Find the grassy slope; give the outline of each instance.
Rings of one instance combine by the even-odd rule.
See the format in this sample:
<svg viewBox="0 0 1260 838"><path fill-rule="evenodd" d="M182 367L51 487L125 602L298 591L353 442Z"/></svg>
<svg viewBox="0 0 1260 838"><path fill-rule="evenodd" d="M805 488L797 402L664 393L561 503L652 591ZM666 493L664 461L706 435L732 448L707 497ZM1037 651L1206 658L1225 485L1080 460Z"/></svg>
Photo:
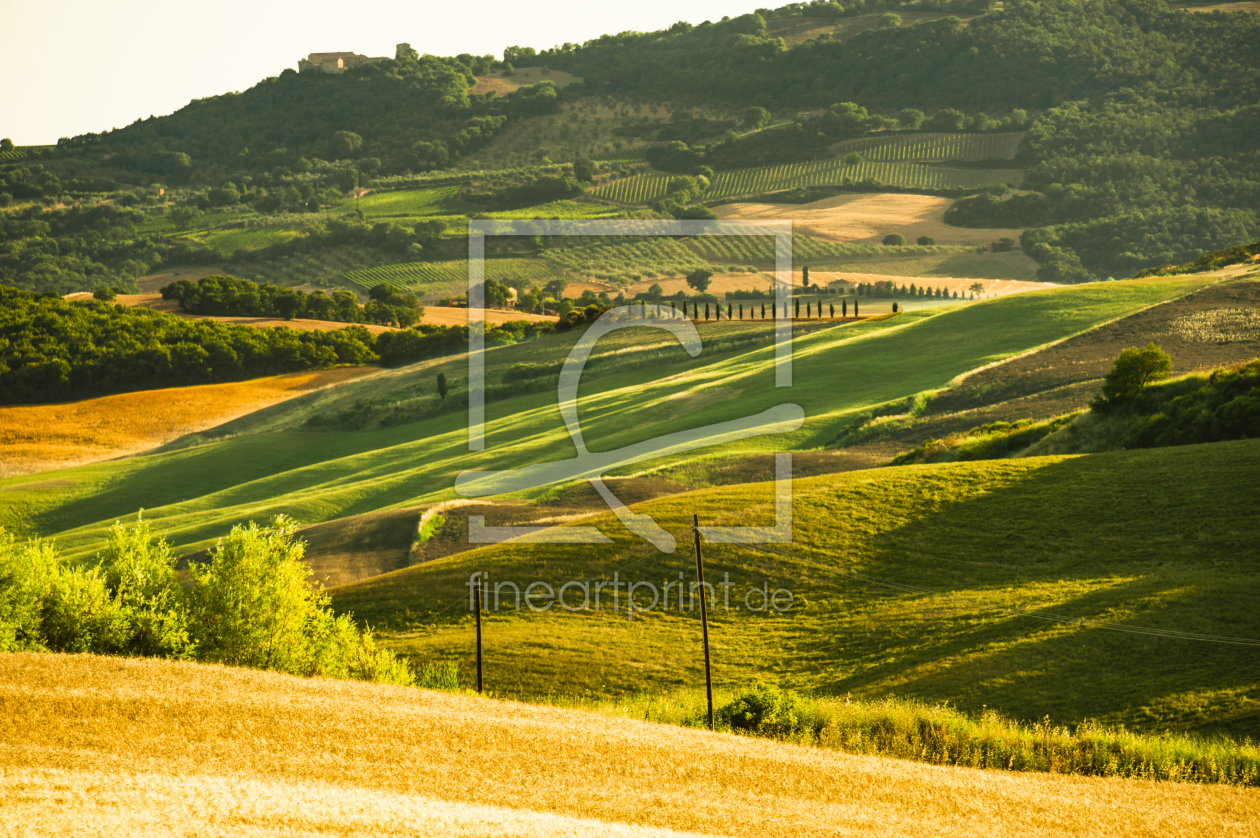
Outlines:
<svg viewBox="0 0 1260 838"><path fill-rule="evenodd" d="M1186 835L1255 835L1260 795L1235 788L937 767L578 712L417 690L172 662L47 655L5 655L0 660L0 800L5 819L41 834L143 834L179 831L205 836L340 835L707 835L760 836L772 822L775 835L951 836Z"/></svg>
<svg viewBox="0 0 1260 838"><path fill-rule="evenodd" d="M1260 467L1260 440L1158 450L884 469L802 479L794 483L794 544L778 547L811 565L721 544L706 547L706 578L719 581L730 573L732 608L763 581L793 591L804 603L781 616L727 611L719 589L711 623L717 684L733 687L758 677L817 692L871 697L891 693L953 704L972 713L986 705L1018 718L1073 723L1089 717L1158 733L1166 729L1260 737L1260 648L1129 634L1014 615L991 606L1035 609L1080 619L1260 640L1255 540L1260 514L1253 501ZM614 547L512 545L482 548L338 589L336 604L389 631L388 645L422 659L455 659L471 672L472 632L465 584L474 569L490 571L492 581L565 583L573 579L623 579L662 582L695 572L685 530L694 512L705 525L770 524L770 485L752 483L674 495L635 506L677 536L685 547L673 555L660 554L612 525L604 530L617 539ZM629 619L612 608L611 588L596 612L515 613L506 588L501 612L488 619L487 684L508 695L621 695L703 682L696 615L672 610ZM956 600L903 592L835 573L832 568L958 596Z"/></svg>
<svg viewBox="0 0 1260 838"><path fill-rule="evenodd" d="M179 547L201 548L238 521L285 512L306 523L451 496L453 476L465 468L506 468L573 455L551 393L534 393L489 406L486 453L469 455L462 412L386 430L333 435L291 431L236 439L192 449L40 475L40 480L0 480L0 524L57 537L69 554L91 554L105 526L141 507ZM970 305L915 312L890 320L815 331L796 341L794 387L788 392L773 389L773 349L767 348L695 363L676 350L679 361L606 377L594 376L583 389L582 422L590 450L608 450L671 432L750 415L787 400L803 405L808 422L787 440L753 439L738 451L780 444L800 450L825 445L843 414L939 387L968 370L1058 339L1213 281L1212 279L1145 280L1031 293ZM532 360L547 347L526 343L519 359Z"/></svg>

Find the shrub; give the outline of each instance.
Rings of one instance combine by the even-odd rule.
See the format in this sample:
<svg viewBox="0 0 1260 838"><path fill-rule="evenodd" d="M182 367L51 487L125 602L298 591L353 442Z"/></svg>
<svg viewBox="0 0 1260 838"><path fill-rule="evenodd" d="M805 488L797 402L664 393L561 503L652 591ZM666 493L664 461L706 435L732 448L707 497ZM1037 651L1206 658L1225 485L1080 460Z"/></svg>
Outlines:
<svg viewBox="0 0 1260 838"><path fill-rule="evenodd" d="M294 524L280 517L271 528L238 527L214 549L209 565L190 567L191 587L181 588L174 570L175 561L164 541L153 539L148 524L141 520L131 529L116 523L94 567L69 567L49 545L34 541L21 545L0 529L0 651L46 651L121 654L183 658L277 670L302 675L318 675L411 684L412 672L390 652L377 649L370 631L360 631L348 614L337 616L328 608L328 596L317 586L311 586L302 543L294 541Z"/></svg>
<svg viewBox="0 0 1260 838"><path fill-rule="evenodd" d="M51 546L33 542L19 545L13 536L0 529L0 652L45 650L42 628L42 606L56 584L58 573L57 557Z"/></svg>
<svg viewBox="0 0 1260 838"><path fill-rule="evenodd" d="M775 686L759 682L717 710L714 715L724 725L737 730L778 737L789 737L811 729L813 725L800 698L794 691L781 689Z"/></svg>
<svg viewBox="0 0 1260 838"><path fill-rule="evenodd" d="M194 631L201 659L231 665L282 671L300 675L323 675L411 683L410 671L386 652L378 651L369 632L360 634L348 615L334 616L328 606L329 598L321 587L309 585L310 568L303 562L304 546L295 540L295 523L281 516L268 528L238 525L212 550L210 564L189 568L194 583L190 593Z"/></svg>
<svg viewBox="0 0 1260 838"><path fill-rule="evenodd" d="M99 565L107 591L125 613L129 626L126 651L132 654L178 658L190 657L194 649L189 633L187 612L182 601L183 595L175 570L175 558L164 540L154 541L149 524L138 516L136 525L130 529L117 522L110 530L106 547L99 557Z"/></svg>
<svg viewBox="0 0 1260 838"><path fill-rule="evenodd" d="M1123 350L1114 362L1112 370L1106 376L1103 387L1091 404L1092 408L1101 412L1131 401L1141 395L1147 385L1154 381L1166 378L1171 368L1171 358L1158 346L1152 342L1145 349L1129 348Z"/></svg>
<svg viewBox="0 0 1260 838"><path fill-rule="evenodd" d="M916 243L921 246L928 246L935 245L935 239L931 236L925 234L918 237Z"/></svg>
<svg viewBox="0 0 1260 838"><path fill-rule="evenodd" d="M901 246L905 245L906 241L903 235L898 233L890 233L885 236L882 241L883 245L888 246Z"/></svg>

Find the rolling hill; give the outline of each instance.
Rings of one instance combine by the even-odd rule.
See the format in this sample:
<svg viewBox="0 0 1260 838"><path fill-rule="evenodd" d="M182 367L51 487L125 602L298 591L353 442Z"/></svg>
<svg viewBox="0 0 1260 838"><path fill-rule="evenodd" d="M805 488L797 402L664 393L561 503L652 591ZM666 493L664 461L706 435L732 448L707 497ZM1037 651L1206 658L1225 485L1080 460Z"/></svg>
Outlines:
<svg viewBox="0 0 1260 838"><path fill-rule="evenodd" d="M486 452L474 455L466 451L466 416L457 409L421 423L350 433L313 432L278 422L276 432L241 437L148 457L57 472L55 490L21 477L0 482L0 523L15 531L55 534L66 553L89 551L105 527L140 508L178 547L199 550L237 521L285 512L306 523L453 497L452 476L466 468L503 468L570 456L572 448L550 393L543 390L490 402ZM823 447L858 412L941 388L970 370L1047 344L1214 282L1212 276L1180 280L1152 279L1015 295L963 306L916 310L891 319L832 326L817 321L796 340L792 399L807 415L805 426L779 442L757 440L712 452L726 458L780 443L796 451ZM582 392L581 420L588 444L595 450L616 448L674 431L757 413L783 400L773 387L773 354L767 326L738 323L711 327L749 333L739 341L762 341L758 349L737 341L730 349L694 364L670 344L642 346L642 336L629 331L620 334L621 345L645 354L626 371L588 377ZM466 378L462 360L429 361L388 376L387 390L376 398L423 398L440 369L457 382ZM571 335L491 351L492 365L555 360L571 346ZM350 407L356 398L354 385L343 391ZM288 403L297 411L306 403L300 399ZM370 378L363 386L378 387L380 379ZM634 352L618 360L634 362Z"/></svg>
<svg viewBox="0 0 1260 838"><path fill-rule="evenodd" d="M209 836L370 833L380 835L760 835L771 822L777 834L907 836L935 830L959 836L1020 835L1251 835L1260 812L1255 791L1224 787L937 767L565 710L425 691L173 662L48 655L7 655L0 659L1 742L0 805L9 823L23 823L33 834L143 833L178 828Z"/></svg>

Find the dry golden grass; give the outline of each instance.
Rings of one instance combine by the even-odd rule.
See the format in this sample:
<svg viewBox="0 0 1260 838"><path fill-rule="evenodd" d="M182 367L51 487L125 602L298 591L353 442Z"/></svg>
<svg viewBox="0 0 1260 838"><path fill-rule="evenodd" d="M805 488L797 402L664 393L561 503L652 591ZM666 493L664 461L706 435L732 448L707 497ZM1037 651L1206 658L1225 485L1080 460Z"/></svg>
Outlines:
<svg viewBox="0 0 1260 838"><path fill-rule="evenodd" d="M429 325L452 326L466 326L468 322L468 309L460 307L447 307L431 305L426 306L422 322ZM485 309L485 321L491 325L499 325L508 321L554 322L556 318L552 315L545 316L509 310Z"/></svg>
<svg viewBox="0 0 1260 838"><path fill-rule="evenodd" d="M0 656L0 817L25 835L190 834L205 836L382 834L387 835L763 835L992 836L1260 835L1260 793L1235 788L949 768L824 750L566 710L394 687L153 660L23 654Z"/></svg>
<svg viewBox="0 0 1260 838"><path fill-rule="evenodd" d="M247 414L322 387L351 380L376 371L368 366L281 375L241 382L133 392L64 404L0 407L0 477L9 477L101 461L149 450L189 433L202 431Z"/></svg>
<svg viewBox="0 0 1260 838"><path fill-rule="evenodd" d="M841 242L879 244L888 233L900 233L911 243L924 234L932 236L938 245L985 245L1004 236L1019 238L1021 229L973 229L949 226L944 223L944 214L953 201L947 198L906 194L845 194L802 205L743 203L727 204L713 209L720 218L763 220L793 220L795 231L824 239Z"/></svg>

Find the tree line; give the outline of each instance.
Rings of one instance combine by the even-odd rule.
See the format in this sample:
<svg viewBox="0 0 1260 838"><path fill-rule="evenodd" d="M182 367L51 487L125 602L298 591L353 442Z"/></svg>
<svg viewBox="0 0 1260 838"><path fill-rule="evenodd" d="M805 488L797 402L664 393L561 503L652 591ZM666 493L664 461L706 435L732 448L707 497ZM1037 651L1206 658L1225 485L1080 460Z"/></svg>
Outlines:
<svg viewBox="0 0 1260 838"><path fill-rule="evenodd" d="M183 311L194 314L277 318L289 320L302 318L347 323L369 323L388 326L410 327L422 317L424 310L416 296L382 283L369 289L369 301L361 308L353 292L337 290L328 295L320 290L305 292L284 286L255 282L230 276L209 276L196 281L180 280L160 288L163 300L176 300Z"/></svg>
<svg viewBox="0 0 1260 838"><path fill-rule="evenodd" d="M67 401L140 390L223 382L344 365L381 364L389 366L468 351L468 327L418 324L407 330L390 331L377 336L357 325L331 331L258 328L209 320L193 320L144 308L133 308L97 300L70 301L0 285L0 404L23 404ZM536 338L556 330L557 323L515 321L486 329L486 346L503 345Z"/></svg>

